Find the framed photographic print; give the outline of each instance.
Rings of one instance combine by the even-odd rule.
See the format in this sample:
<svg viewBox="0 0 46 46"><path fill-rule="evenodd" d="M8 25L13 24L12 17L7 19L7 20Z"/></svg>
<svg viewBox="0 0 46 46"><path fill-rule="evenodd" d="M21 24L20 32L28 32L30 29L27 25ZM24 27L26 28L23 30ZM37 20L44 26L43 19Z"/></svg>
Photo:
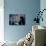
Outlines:
<svg viewBox="0 0 46 46"><path fill-rule="evenodd" d="M9 14L9 25L25 25L25 14Z"/></svg>

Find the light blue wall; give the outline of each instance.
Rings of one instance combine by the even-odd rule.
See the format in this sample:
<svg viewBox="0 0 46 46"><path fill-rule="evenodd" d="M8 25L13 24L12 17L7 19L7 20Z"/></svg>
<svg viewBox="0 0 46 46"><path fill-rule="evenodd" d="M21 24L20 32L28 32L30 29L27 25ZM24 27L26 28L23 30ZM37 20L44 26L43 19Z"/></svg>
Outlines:
<svg viewBox="0 0 46 46"><path fill-rule="evenodd" d="M43 23L41 20L40 25L41 25L46 27L46 10L43 12L42 18L43 16ZM46 0L41 0L40 3L40 10L43 11L41 10L46 9L46 4Z"/></svg>
<svg viewBox="0 0 46 46"><path fill-rule="evenodd" d="M4 12L4 21L5 19L4 24L5 28L4 26L5 30L4 28L5 34L4 32L5 38L5 40L10 41L17 41L21 38L25 36L28 32L32 30L32 22L34 18L35 16L36 18L36 14L35 13L40 10L37 9L40 9L40 0L5 0L4 3L5 1L4 5L5 5L4 9L5 7ZM9 14L25 14L26 16L26 22L25 26L15 26L17 25L11 26L9 24Z"/></svg>

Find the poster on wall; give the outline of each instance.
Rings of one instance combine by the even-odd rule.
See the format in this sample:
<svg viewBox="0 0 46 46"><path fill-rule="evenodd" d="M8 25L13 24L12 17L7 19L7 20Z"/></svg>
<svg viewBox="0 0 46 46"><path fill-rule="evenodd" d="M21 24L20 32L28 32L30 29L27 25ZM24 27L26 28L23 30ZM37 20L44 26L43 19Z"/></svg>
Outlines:
<svg viewBox="0 0 46 46"><path fill-rule="evenodd" d="M9 25L25 25L25 14L9 14Z"/></svg>

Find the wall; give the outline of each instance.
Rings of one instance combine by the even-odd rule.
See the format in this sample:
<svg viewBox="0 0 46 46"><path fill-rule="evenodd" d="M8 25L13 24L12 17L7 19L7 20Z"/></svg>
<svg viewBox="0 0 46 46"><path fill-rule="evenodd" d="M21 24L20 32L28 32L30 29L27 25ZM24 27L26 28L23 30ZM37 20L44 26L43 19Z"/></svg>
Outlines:
<svg viewBox="0 0 46 46"><path fill-rule="evenodd" d="M43 16L43 22L41 21L40 25L46 26L46 10L43 12L42 18ZM46 0L41 0L40 3L41 1L40 6L41 11L44 9L46 9L46 4Z"/></svg>
<svg viewBox="0 0 46 46"><path fill-rule="evenodd" d="M4 0L0 0L0 42L4 41Z"/></svg>
<svg viewBox="0 0 46 46"><path fill-rule="evenodd" d="M28 32L32 30L32 23L35 16L36 18L36 14L34 14L40 10L40 0L5 0L4 3L5 4L4 9L4 28L5 40L10 41L17 41L21 38L25 36ZM9 24L9 14L12 14L10 13L15 14L25 14L26 16L26 22L25 26L15 26L17 25L11 26Z"/></svg>

